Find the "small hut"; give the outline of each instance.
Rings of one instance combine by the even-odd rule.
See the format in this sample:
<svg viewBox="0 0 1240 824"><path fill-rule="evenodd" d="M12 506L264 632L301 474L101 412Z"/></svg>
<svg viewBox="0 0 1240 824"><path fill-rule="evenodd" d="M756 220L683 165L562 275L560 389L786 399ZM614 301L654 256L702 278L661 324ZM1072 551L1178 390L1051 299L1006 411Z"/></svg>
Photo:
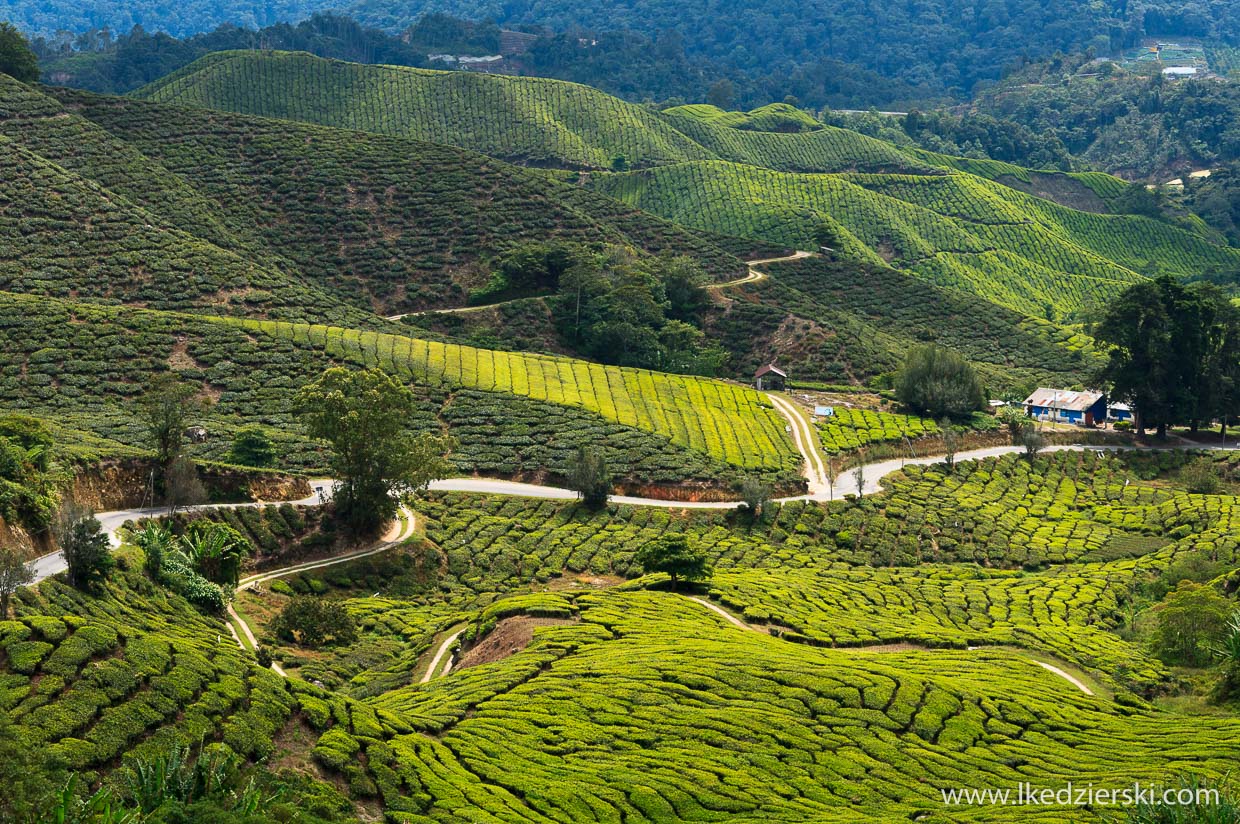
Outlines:
<svg viewBox="0 0 1240 824"><path fill-rule="evenodd" d="M760 391L782 391L786 389L787 381L787 374L772 363L759 368L754 375L754 388Z"/></svg>

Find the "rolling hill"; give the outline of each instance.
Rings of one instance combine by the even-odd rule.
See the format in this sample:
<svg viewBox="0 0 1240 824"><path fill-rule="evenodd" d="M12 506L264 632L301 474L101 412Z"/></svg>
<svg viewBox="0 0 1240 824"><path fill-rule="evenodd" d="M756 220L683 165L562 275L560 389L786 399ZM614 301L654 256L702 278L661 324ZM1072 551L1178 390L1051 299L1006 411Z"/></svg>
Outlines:
<svg viewBox="0 0 1240 824"><path fill-rule="evenodd" d="M147 99L329 124L381 133L414 135L523 163L582 171L589 188L689 227L812 250L816 227L826 222L839 234L840 253L871 265L887 264L935 284L968 293L1034 317L1062 322L1077 320L1093 305L1143 277L1164 271L1190 279L1208 271L1236 271L1240 251L1214 243L1203 230L1107 211L1124 183L1104 175L1030 171L1006 163L950 157L894 145L839 128L816 127L791 111L772 106L750 113L726 113L708 106L684 106L657 113L578 85L548 80L345 64L292 53L227 52L207 57L134 94ZM599 170L622 164L633 170L605 174Z"/></svg>
<svg viewBox="0 0 1240 824"><path fill-rule="evenodd" d="M163 308L211 307L213 311L368 322L376 315L461 302L467 289L487 280L486 261L529 239L550 237L629 246L654 254L690 254L721 280L744 274L742 262L694 232L535 172L447 146L90 95L63 89L36 90L0 76L5 107L0 112L0 138L13 147L2 161L10 166L0 185L0 197L12 212L0 260L10 271L0 287L62 295L78 294ZM96 273L87 283L74 278L78 270Z"/></svg>
<svg viewBox="0 0 1240 824"><path fill-rule="evenodd" d="M564 477L578 446L605 443L614 472L625 482L671 484L687 480L725 487L739 474L754 473L795 489L800 458L784 431L785 421L762 394L736 384L522 353L505 353L441 342L320 325L206 316L72 302L0 291L1 406L63 419L65 423L134 446L145 442L133 403L154 374L172 371L211 401L204 420L213 435L195 454L218 460L225 457L233 432L245 424L264 424L278 440L285 463L321 472L324 459L291 413L293 391L333 365L382 368L414 386L421 402L412 429L450 432L461 442L455 459L462 470L505 476Z"/></svg>
<svg viewBox="0 0 1240 824"><path fill-rule="evenodd" d="M967 292L1023 313L1052 320L1070 319L1142 278L1141 272L1165 271L1192 279L1213 268L1233 269L1240 264L1240 252L1178 227L1147 218L1123 215L1103 215L1068 209L966 173L927 175L822 175L792 174L710 160L592 178L593 187L625 202L687 225L724 233L760 238L804 249L815 247L814 232L825 223L835 228L839 252L864 263L891 265L936 284Z"/></svg>

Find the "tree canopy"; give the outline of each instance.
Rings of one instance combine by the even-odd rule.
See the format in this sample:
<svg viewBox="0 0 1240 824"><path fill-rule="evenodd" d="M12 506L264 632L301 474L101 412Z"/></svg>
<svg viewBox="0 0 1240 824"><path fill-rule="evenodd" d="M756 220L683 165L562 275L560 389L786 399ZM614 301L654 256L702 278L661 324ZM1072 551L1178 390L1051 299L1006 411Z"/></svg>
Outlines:
<svg viewBox="0 0 1240 824"><path fill-rule="evenodd" d="M931 344L911 349L896 379L895 390L897 398L909 408L921 414L937 418L947 417L962 418L985 405L985 396L981 383L971 364L959 354L947 348Z"/></svg>
<svg viewBox="0 0 1240 824"><path fill-rule="evenodd" d="M672 588L676 589L680 579L689 581L700 580L709 576L710 568L707 553L693 542L684 533L668 533L642 546L634 555L634 560L647 572L664 572L670 576Z"/></svg>
<svg viewBox="0 0 1240 824"><path fill-rule="evenodd" d="M38 59L24 35L9 22L0 22L0 73L7 74L22 82L33 82L39 79Z"/></svg>
<svg viewBox="0 0 1240 824"><path fill-rule="evenodd" d="M1133 404L1139 431L1154 426L1161 438L1171 424L1186 424L1194 428L1219 417L1225 421L1240 412L1240 310L1213 284L1186 285L1167 275L1154 280L1134 284L1113 301L1093 330L1094 338L1108 348L1108 358L1098 377L1101 382L1111 387L1113 396Z"/></svg>
<svg viewBox="0 0 1240 824"><path fill-rule="evenodd" d="M331 449L330 462L338 483L335 498L337 512L347 527L359 533L372 532L395 515L399 496L422 490L429 482L452 472L445 455L454 447L450 438L409 432L408 423L417 412L417 401L411 390L380 369L352 370L337 367L329 369L316 381L301 388L293 405L307 426L310 436L327 442Z"/></svg>
<svg viewBox="0 0 1240 824"><path fill-rule="evenodd" d="M678 373L712 375L720 368L725 356L721 348L707 340L701 328L708 303L704 287L706 276L696 263L686 258L640 260L627 250L613 247L598 254L579 251L574 262L559 279L559 293L552 306L562 340L580 352L602 362Z"/></svg>

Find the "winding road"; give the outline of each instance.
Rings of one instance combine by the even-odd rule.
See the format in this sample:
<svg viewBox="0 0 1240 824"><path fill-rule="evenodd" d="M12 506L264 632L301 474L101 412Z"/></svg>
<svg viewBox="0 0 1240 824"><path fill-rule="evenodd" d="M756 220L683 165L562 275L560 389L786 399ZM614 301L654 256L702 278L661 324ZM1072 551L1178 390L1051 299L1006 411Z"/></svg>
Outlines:
<svg viewBox="0 0 1240 824"><path fill-rule="evenodd" d="M775 409L788 421L788 429L801 456L809 491L806 495L775 499L780 502L800 500L823 501L834 498L836 490L829 479L808 415L788 399L774 393L767 395ZM365 549L249 575L238 582L238 591L297 572L325 568L383 552L411 537L416 527L415 515L402 504L399 519L379 543ZM438 491L453 491L575 501L578 493L568 489L509 481L478 478L455 478L432 482L428 488ZM864 483L857 487L855 469L836 482L864 496L880 491L882 479L908 465L929 465L943 460L941 454L910 459L892 459L864 464ZM167 513L166 506L109 511L97 515L113 548L121 545L119 530L126 522ZM678 509L734 509L741 501L686 502L627 496L612 496L612 503ZM257 649L258 642L247 622L229 604L227 611L229 632L243 649ZM55 552L31 561L35 584L67 569L63 553ZM998 446L959 452L956 461L974 460L1024 451L1020 446ZM458 630L441 643L420 682L425 683L433 678L442 661L463 630ZM311 481L312 495L290 503L306 505L320 503L332 495L334 481L322 479ZM692 599L741 629L757 630L714 603L696 597ZM1114 451L1143 447L1059 445L1044 448L1044 452L1093 450ZM185 511L264 506L274 502L259 501L230 504L218 504L188 507ZM1086 693L1093 695L1087 686L1058 667L1035 661L1041 667L1066 679ZM1194 449L1234 449L1238 447L1194 446ZM271 669L283 676L287 674L274 662Z"/></svg>
<svg viewBox="0 0 1240 824"><path fill-rule="evenodd" d="M836 479L834 485L827 479L823 459L814 446L812 426L790 401L776 395L770 395L772 402L788 421L794 442L802 455L803 469L810 489L809 494L777 498L775 502L804 501L825 501L848 492L870 495L881 491L885 477L909 465L930 465L942 461L943 455L930 455L913 458L895 458L863 464L864 483L859 490L855 481L855 467ZM454 478L435 481L428 486L432 490L574 501L580 496L574 491L566 488L487 478ZM613 495L609 500L618 504L676 509L735 509L742 501L681 501L619 495ZM96 514L113 547L121 545L118 530L126 521L166 514L166 506L120 510ZM63 554L55 552L30 561L36 583L67 569ZM1023 447L996 446L958 452L955 461L966 461L1024 452ZM1107 445L1054 445L1043 448L1044 453L1064 451L1120 451L1134 449L1156 449L1152 447ZM289 503L308 506L330 498L333 484L328 478L310 481L315 494ZM305 568L318 568L377 553L398 541L385 542L360 552L309 563ZM185 508L181 511L264 506L281 502L260 501L230 504L216 504ZM1226 446L1202 445L1162 448L1202 450L1236 450L1240 444ZM300 571L299 567L269 571L253 577L265 580ZM242 579L242 588L257 581ZM408 530L413 530L413 521L410 513Z"/></svg>
<svg viewBox="0 0 1240 824"><path fill-rule="evenodd" d="M747 261L748 273L744 277L726 282L707 284L705 288L714 291L759 281L769 277L766 273L759 271L756 267L771 263L790 261L815 256L813 252L797 251L791 255L751 261ZM499 307L520 300L530 299L527 297L481 305L425 310L398 314L385 317L391 321L399 321L407 317L414 317L435 314L458 314L475 312Z"/></svg>

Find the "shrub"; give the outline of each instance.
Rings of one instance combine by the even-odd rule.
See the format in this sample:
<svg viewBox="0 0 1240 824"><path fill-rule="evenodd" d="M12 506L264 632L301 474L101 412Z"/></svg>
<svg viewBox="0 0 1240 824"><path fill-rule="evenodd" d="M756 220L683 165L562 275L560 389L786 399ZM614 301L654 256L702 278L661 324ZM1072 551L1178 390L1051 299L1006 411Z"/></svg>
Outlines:
<svg viewBox="0 0 1240 824"><path fill-rule="evenodd" d="M283 610L270 624L270 630L278 638L313 649L327 646L353 643L358 635L355 620L340 602L317 597L296 596L286 604Z"/></svg>
<svg viewBox="0 0 1240 824"><path fill-rule="evenodd" d="M1181 478L1188 492L1196 494L1218 494L1222 487L1222 482L1219 474L1212 461L1208 458L1200 458L1186 465L1181 472Z"/></svg>
<svg viewBox="0 0 1240 824"><path fill-rule="evenodd" d="M910 351L896 381L895 392L898 399L914 411L937 418L948 416L959 418L983 407L985 398L981 384L972 366L959 353L932 344L915 348Z"/></svg>
<svg viewBox="0 0 1240 824"><path fill-rule="evenodd" d="M252 425L240 429L234 437L228 458L231 463L254 467L269 467L274 464L276 456L276 449L272 440L260 426Z"/></svg>

